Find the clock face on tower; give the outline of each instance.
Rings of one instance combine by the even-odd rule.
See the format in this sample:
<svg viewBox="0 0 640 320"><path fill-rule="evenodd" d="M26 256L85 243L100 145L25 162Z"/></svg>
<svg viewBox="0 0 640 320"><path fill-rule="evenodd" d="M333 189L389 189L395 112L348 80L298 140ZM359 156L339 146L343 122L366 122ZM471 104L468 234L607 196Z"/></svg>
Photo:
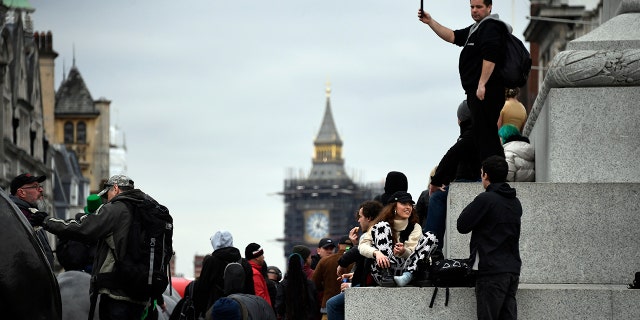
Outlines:
<svg viewBox="0 0 640 320"><path fill-rule="evenodd" d="M304 213L305 218L304 229L304 233L305 241L311 243L315 243L324 237L328 236L329 232L329 214L327 210L309 210Z"/></svg>

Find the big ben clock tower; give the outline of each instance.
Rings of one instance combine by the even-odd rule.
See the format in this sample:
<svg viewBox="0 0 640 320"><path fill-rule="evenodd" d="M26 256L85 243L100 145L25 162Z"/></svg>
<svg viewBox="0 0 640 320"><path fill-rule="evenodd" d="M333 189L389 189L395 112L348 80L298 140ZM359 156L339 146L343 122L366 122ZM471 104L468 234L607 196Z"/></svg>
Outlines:
<svg viewBox="0 0 640 320"><path fill-rule="evenodd" d="M342 236L347 234L351 227L356 226L355 212L361 202L373 198L373 192L369 189L355 183L345 172L342 151L343 143L336 129L331 108L331 88L327 84L325 113L319 131L314 141L314 151L312 161L312 168L309 174L301 177L287 177L283 191L285 206L285 225L284 250L285 256L289 255L293 246L299 244L307 245L313 252L316 248L321 238L329 237L336 241Z"/></svg>

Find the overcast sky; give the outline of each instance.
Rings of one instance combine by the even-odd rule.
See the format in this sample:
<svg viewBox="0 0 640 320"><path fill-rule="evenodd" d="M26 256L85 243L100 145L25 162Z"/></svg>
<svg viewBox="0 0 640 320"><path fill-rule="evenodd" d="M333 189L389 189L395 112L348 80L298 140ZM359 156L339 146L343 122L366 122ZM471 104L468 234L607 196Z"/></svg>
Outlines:
<svg viewBox="0 0 640 320"><path fill-rule="evenodd" d="M170 208L175 221L174 248L177 254L177 271L188 277L193 276L193 255L211 252L210 235L223 228L234 234L234 245L242 251L250 241L264 245L266 262L284 269L283 244L274 240L284 236L284 203L279 193L289 172L309 172L315 139L325 108L325 88L328 80L331 84L331 102L335 122L343 144L346 171L358 182L382 182L389 170L403 171L409 178L409 192L416 198L427 186L428 174L457 138L456 108L464 98L456 68L460 49L439 39L429 28L417 20L419 1L345 0L308 1L294 0L257 1L79 0L29 0L36 11L33 15L35 31L53 31L54 49L60 54L56 61L56 89L72 65L75 47L75 63L94 99L103 97L111 101L111 122L126 132L128 173L137 186ZM468 1L425 1L425 8L438 22L455 30L472 24ZM520 39L528 21L529 0L494 0L493 12L514 26L514 32Z"/></svg>

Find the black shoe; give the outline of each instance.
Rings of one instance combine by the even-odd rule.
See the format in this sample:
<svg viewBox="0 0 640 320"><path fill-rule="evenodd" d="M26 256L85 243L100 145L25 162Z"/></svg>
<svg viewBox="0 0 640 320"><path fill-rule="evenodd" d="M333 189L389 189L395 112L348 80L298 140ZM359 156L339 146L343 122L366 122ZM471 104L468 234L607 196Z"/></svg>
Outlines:
<svg viewBox="0 0 640 320"><path fill-rule="evenodd" d="M396 287L397 285L395 281L394 280L394 276L393 271L392 273L390 269L384 269L381 271L382 275L379 285L383 287Z"/></svg>

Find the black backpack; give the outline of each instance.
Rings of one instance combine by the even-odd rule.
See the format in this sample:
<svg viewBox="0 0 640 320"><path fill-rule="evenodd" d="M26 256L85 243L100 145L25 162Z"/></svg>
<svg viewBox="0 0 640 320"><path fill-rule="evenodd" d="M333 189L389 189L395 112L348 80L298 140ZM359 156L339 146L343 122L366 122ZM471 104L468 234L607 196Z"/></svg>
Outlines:
<svg viewBox="0 0 640 320"><path fill-rule="evenodd" d="M532 61L530 54L524 45L519 39L509 32L507 31L505 50L504 62L499 66L498 71L504 82L504 86L507 88L520 88L526 84L531 69Z"/></svg>
<svg viewBox="0 0 640 320"><path fill-rule="evenodd" d="M170 282L170 276L169 263L173 254L172 242L173 228L173 221L168 209L145 193L143 201L132 201L127 199L117 200L126 204L132 216L131 225L128 234L126 252L115 261L114 272L98 274L96 281L99 287L122 289L130 298L141 301L161 296Z"/></svg>
<svg viewBox="0 0 640 320"><path fill-rule="evenodd" d="M223 276L224 282L223 294L226 296L233 294L239 293L243 293L245 282L245 270L241 263L242 263L242 258L236 262L232 262L228 263L225 267Z"/></svg>
<svg viewBox="0 0 640 320"><path fill-rule="evenodd" d="M449 287L475 287L475 276L467 262L467 259L443 259L441 260L433 261L429 268L429 278L432 284L435 288L431 300L429 307L432 308L438 291L438 287L443 287L446 289L445 306L448 306L449 294Z"/></svg>

